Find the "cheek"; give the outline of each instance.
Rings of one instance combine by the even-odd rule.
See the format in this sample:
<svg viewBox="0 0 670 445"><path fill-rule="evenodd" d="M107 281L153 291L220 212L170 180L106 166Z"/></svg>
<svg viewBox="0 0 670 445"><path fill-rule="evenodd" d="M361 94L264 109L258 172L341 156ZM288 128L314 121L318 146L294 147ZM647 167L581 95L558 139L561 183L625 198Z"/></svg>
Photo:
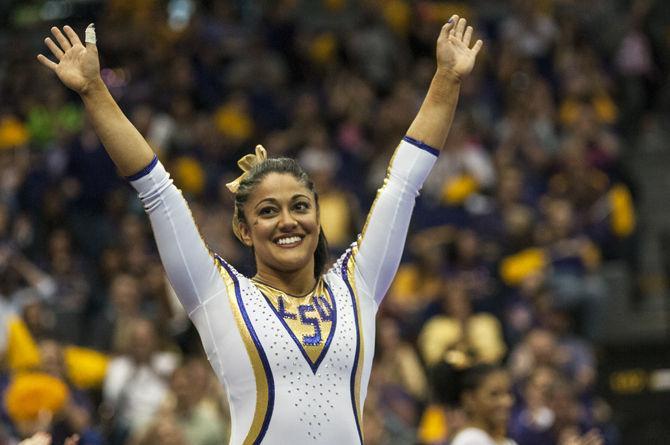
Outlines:
<svg viewBox="0 0 670 445"><path fill-rule="evenodd" d="M263 239L267 238L267 229L260 218L253 218L247 220L248 222L246 226L247 230L246 231L247 236L250 243L255 246L258 247Z"/></svg>

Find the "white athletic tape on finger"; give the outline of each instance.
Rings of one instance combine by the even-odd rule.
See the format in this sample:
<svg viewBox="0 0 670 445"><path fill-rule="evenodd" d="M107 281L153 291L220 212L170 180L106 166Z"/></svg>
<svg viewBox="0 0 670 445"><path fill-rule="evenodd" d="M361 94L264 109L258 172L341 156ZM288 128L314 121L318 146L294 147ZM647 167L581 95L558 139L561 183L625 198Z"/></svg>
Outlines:
<svg viewBox="0 0 670 445"><path fill-rule="evenodd" d="M90 43L95 45L97 43L96 39L96 35L95 26L92 22L86 29L85 32L85 43Z"/></svg>

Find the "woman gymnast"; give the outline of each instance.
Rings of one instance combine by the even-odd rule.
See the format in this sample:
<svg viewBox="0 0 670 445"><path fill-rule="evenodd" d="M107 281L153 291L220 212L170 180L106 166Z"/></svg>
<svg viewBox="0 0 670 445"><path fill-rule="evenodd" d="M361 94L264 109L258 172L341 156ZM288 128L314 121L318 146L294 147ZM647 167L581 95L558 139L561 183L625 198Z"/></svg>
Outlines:
<svg viewBox="0 0 670 445"><path fill-rule="evenodd" d="M237 237L253 251L257 273L251 279L244 276L217 254L210 251L200 235L184 198L147 143L121 111L101 79L95 31L91 24L86 30L84 44L70 26L50 29L56 41L48 38L44 41L57 61L38 54L38 60L57 75L62 82L80 95L88 116L113 162L136 190L148 214L166 274L197 329L210 362L227 391L231 414L231 444L362 444L361 419L374 350L375 314L398 267L415 199L446 140L457 103L461 79L470 73L483 41L471 42L473 30L462 17L454 16L442 28L437 42L436 57L437 67L426 96L405 137L399 143L361 235L330 269L325 270L327 246L320 226L318 198L310 178L292 158L269 159L261 146L238 162L244 173L228 187L236 195L232 226Z"/></svg>

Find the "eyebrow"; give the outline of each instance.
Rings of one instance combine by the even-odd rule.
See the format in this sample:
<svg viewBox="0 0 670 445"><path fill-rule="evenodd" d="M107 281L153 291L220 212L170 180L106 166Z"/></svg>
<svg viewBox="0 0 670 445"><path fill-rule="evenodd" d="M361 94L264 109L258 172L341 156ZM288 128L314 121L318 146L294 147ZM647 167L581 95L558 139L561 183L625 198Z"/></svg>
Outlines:
<svg viewBox="0 0 670 445"><path fill-rule="evenodd" d="M268 197L270 198L265 198L257 203L255 207L253 208L257 208L262 204L268 202L269 202L278 206L279 202L276 198ZM310 199L309 196L302 194L297 194L292 196L291 201L295 201L296 199L303 198Z"/></svg>

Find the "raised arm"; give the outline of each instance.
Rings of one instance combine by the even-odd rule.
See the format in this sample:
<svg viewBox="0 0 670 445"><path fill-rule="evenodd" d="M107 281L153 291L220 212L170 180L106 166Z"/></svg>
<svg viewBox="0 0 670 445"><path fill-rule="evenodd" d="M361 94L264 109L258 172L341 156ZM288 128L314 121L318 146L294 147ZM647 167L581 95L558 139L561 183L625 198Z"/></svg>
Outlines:
<svg viewBox="0 0 670 445"><path fill-rule="evenodd" d="M461 79L472 71L476 57L483 44L481 40L477 40L471 49L470 47L473 31L472 26L467 26L466 20L455 15L442 28L437 42L436 53L437 69L425 98L417 115L407 131L407 136L438 150L443 148L451 126L459 95Z"/></svg>
<svg viewBox="0 0 670 445"><path fill-rule="evenodd" d="M415 200L439 153L445 143L457 104L461 78L471 72L477 54L483 45L480 39L470 48L473 30L464 19L454 16L442 28L437 43L436 55L437 69L422 105L403 140L392 158L384 184L378 193L358 242L354 257L357 275L357 286L363 287L379 304L387 291L399 265Z"/></svg>
<svg viewBox="0 0 670 445"><path fill-rule="evenodd" d="M40 54L37 57L40 62L55 73L66 86L79 94L83 102L89 119L109 155L122 175L131 176L145 168L154 159L154 153L142 136L123 113L111 95L100 75L100 67L97 47L95 41L95 30L92 24L86 29L86 42L85 47L72 27L64 26L63 31L53 26L51 30L56 42L49 37L45 38L45 43L57 61L57 63Z"/></svg>
<svg viewBox="0 0 670 445"><path fill-rule="evenodd" d="M57 74L61 81L80 95L85 105L87 114L104 146L122 175L126 176L137 191L150 220L161 258L170 282L190 316L210 298L224 293L225 289L214 259L199 233L186 202L149 146L139 132L124 115L114 100L100 77L100 69L93 25L89 25L86 31L86 46L84 46L75 32L66 25L62 31L54 26L51 30L58 44L48 37L45 41L58 63L52 61L40 54L38 60Z"/></svg>

